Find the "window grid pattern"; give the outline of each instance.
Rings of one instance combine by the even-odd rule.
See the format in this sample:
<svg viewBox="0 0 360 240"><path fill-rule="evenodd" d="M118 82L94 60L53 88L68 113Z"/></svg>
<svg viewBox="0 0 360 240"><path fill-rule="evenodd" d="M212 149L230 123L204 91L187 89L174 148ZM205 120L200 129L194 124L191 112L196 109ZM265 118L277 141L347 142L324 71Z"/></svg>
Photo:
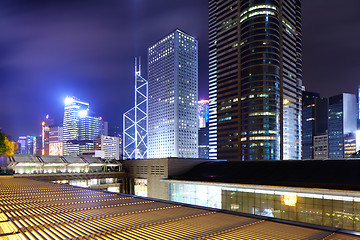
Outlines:
<svg viewBox="0 0 360 240"><path fill-rule="evenodd" d="M198 49L197 40L179 30L176 30L149 48L148 54L149 102L148 106L149 110L149 120L148 127L149 131L148 144L148 158L181 157L196 158L198 155L198 137L197 133L198 125L197 109L198 91Z"/></svg>

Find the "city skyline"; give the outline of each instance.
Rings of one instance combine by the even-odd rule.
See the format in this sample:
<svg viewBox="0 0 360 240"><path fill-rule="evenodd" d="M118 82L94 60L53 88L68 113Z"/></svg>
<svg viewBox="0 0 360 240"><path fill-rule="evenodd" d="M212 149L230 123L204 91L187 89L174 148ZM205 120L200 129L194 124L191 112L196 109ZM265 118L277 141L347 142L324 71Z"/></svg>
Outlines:
<svg viewBox="0 0 360 240"><path fill-rule="evenodd" d="M0 15L7 22L0 28L8 34L0 37L3 55L0 70L0 88L3 94L0 128L7 134L15 138L21 135L38 135L41 131L40 122L48 114L61 124L63 109L63 101L66 96L76 96L83 100L91 103L95 112L100 113L110 126L121 125L123 112L132 107L131 91L133 82L132 71L133 57L140 55L145 59L147 47L164 35L178 27L199 40L199 98L207 98L208 90L207 60L208 38L208 1L172 1L171 3L160 1L147 2L137 1L118 3L110 0L107 4L88 0L85 8L83 0L76 3L69 1L54 2L34 1L30 4L20 1L2 1ZM360 81L356 82L356 52L356 31L350 31L360 25L356 10L360 2L348 0L346 4L335 1L303 1L303 83L308 91L320 92L322 96L327 97L345 92L354 93ZM340 13L333 18L332 13L334 8L338 9ZM347 43L343 44L339 39L347 36ZM127 24L123 24L123 19L129 19Z"/></svg>

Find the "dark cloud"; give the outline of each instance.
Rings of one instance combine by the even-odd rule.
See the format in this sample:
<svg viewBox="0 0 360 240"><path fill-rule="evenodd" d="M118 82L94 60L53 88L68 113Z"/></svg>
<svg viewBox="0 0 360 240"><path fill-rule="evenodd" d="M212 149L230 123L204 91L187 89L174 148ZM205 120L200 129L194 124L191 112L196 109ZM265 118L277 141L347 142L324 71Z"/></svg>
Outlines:
<svg viewBox="0 0 360 240"><path fill-rule="evenodd" d="M303 9L303 82L307 90L319 92L323 96L327 97L346 92L355 94L357 85L360 85L360 78L357 73L360 65L360 48L358 42L360 38L360 20L358 10L360 7L360 1L356 0L347 0L343 1L333 0L303 0Z"/></svg>

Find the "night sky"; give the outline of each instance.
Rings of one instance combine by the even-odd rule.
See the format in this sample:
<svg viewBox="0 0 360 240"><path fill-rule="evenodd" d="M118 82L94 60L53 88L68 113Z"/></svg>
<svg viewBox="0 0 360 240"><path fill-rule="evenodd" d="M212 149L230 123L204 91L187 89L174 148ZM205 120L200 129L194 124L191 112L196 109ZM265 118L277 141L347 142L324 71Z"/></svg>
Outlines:
<svg viewBox="0 0 360 240"><path fill-rule="evenodd" d="M16 138L21 135L41 135L41 121L48 113L58 124L62 123L65 96L75 96L90 104L90 109L109 122L109 128L122 125L122 114L134 105L134 57L141 56L143 77L147 77L147 67L146 62L147 48L176 28L181 29L199 40L199 98L208 98L208 0L60 0L54 1L0 0L0 91L1 95L0 108L0 127L7 134ZM344 92L355 93L360 81L359 73L360 65L360 0L303 0L303 83L308 91L315 91L326 97Z"/></svg>

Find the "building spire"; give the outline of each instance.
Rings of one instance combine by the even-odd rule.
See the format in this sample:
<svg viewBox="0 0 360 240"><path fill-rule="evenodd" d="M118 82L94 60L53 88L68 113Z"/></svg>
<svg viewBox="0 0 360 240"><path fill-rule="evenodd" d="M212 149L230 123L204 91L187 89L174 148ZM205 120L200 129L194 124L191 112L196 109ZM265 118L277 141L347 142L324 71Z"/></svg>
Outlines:
<svg viewBox="0 0 360 240"><path fill-rule="evenodd" d="M136 56L135 59L135 75L141 75L141 58L139 55L138 59Z"/></svg>

